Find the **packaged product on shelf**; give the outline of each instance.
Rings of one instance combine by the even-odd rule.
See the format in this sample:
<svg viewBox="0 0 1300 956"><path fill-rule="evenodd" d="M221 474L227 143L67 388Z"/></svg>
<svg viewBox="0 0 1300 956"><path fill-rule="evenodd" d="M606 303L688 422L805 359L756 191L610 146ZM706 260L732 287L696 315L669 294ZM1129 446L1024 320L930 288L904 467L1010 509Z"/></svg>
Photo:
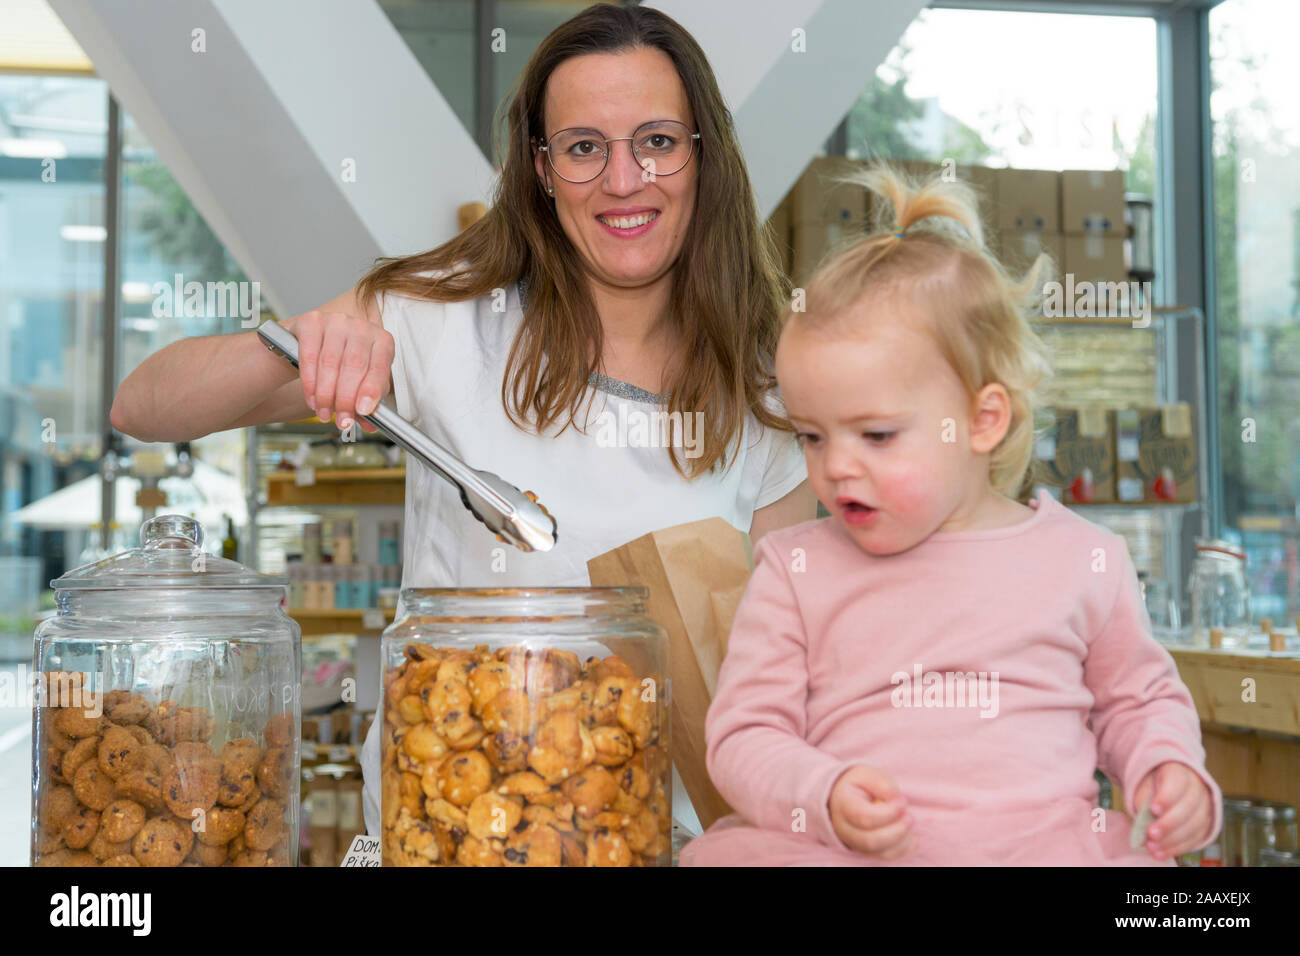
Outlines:
<svg viewBox="0 0 1300 956"><path fill-rule="evenodd" d="M1091 407L1045 409L1036 420L1049 423L1048 429L1036 442L1036 458L1040 464L1038 472L1042 479L1060 490L1060 498L1064 503L1079 504L1106 503L1115 502L1115 462L1112 438L1113 416L1105 408Z"/></svg>
<svg viewBox="0 0 1300 956"><path fill-rule="evenodd" d="M397 565L400 561L400 554L398 540L400 523L395 520L385 520L378 523L378 560L381 565Z"/></svg>
<svg viewBox="0 0 1300 956"><path fill-rule="evenodd" d="M334 564L341 565L351 564L353 560L353 547L352 520L347 518L336 518L333 523L332 555Z"/></svg>
<svg viewBox="0 0 1300 956"><path fill-rule="evenodd" d="M309 832L311 844L310 865L318 867L331 867L337 864L339 848L337 834L338 808L338 782L331 772L317 772L312 780L310 805Z"/></svg>
<svg viewBox="0 0 1300 956"><path fill-rule="evenodd" d="M998 169L994 171L997 200L997 231L1004 247L1010 234L1026 231L1054 234L1061 231L1060 210L1060 173L1048 170Z"/></svg>
<svg viewBox="0 0 1300 956"><path fill-rule="evenodd" d="M340 854L349 846L354 837L365 832L362 805L363 782L359 768L355 768L337 782L337 829L336 845Z"/></svg>
<svg viewBox="0 0 1300 956"><path fill-rule="evenodd" d="M1122 500L1150 503L1191 503L1198 500L1196 449L1190 405L1182 402L1158 407L1121 409L1116 412L1116 474Z"/></svg>

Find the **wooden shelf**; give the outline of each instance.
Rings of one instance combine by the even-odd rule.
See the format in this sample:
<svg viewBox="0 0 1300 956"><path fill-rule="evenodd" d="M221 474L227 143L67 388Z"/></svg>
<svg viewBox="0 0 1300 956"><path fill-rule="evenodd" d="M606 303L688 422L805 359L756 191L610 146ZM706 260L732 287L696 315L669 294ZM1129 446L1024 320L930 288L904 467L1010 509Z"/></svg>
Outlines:
<svg viewBox="0 0 1300 956"><path fill-rule="evenodd" d="M376 469L344 469L314 472L311 484L299 484L297 471L276 471L267 475L267 506L376 505L404 505L406 468L400 467Z"/></svg>
<svg viewBox="0 0 1300 956"><path fill-rule="evenodd" d="M1300 737L1300 656L1286 656L1265 651L1189 649L1174 646L1167 648L1177 664L1180 675L1191 693L1202 721L1228 727L1235 727ZM1254 682L1254 701L1242 701L1246 678Z"/></svg>
<svg viewBox="0 0 1300 956"><path fill-rule="evenodd" d="M394 619L395 613L394 609L379 609L378 613L382 615L384 623L378 627L365 627L364 620L367 613L366 609L318 609L295 608L286 612L297 622L304 637L335 633L346 634L377 634ZM369 609L372 613L377 609Z"/></svg>

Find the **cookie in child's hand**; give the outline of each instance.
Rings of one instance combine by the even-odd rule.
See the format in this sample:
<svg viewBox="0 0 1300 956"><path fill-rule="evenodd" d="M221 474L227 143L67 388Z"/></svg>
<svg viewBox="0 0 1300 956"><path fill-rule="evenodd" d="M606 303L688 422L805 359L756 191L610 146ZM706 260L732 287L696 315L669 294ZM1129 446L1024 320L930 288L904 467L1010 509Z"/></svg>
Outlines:
<svg viewBox="0 0 1300 956"><path fill-rule="evenodd" d="M1129 839L1130 848L1135 851L1142 848L1147 840L1147 829L1154 820L1149 803L1140 809L1133 822Z"/></svg>

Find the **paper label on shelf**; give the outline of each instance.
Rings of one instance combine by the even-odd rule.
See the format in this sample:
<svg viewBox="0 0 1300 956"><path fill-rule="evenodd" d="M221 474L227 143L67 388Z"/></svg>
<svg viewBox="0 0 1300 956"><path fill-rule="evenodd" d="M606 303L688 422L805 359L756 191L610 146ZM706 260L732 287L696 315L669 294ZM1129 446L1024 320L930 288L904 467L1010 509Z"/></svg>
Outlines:
<svg viewBox="0 0 1300 956"><path fill-rule="evenodd" d="M366 630L381 629L385 626L385 621L383 613L379 608L366 608L363 612L362 624Z"/></svg>
<svg viewBox="0 0 1300 956"><path fill-rule="evenodd" d="M1129 477L1129 478L1122 477L1117 480L1117 496L1120 501L1130 502L1143 500L1143 483L1141 479Z"/></svg>
<svg viewBox="0 0 1300 956"><path fill-rule="evenodd" d="M314 761L318 759L317 742L309 740L303 740L301 746L301 759L304 761Z"/></svg>
<svg viewBox="0 0 1300 956"><path fill-rule="evenodd" d="M297 469L295 473L295 484L298 486L309 486L315 484L315 479L314 468L310 466L302 466Z"/></svg>
<svg viewBox="0 0 1300 956"><path fill-rule="evenodd" d="M349 746L344 744L331 745L327 753L327 760L331 763L342 763L348 761L352 755Z"/></svg>
<svg viewBox="0 0 1300 956"><path fill-rule="evenodd" d="M340 864L343 867L381 867L381 852L379 839L362 834L354 837Z"/></svg>
<svg viewBox="0 0 1300 956"><path fill-rule="evenodd" d="M1055 436L1049 434L1041 437L1037 440L1035 452L1037 458L1042 461L1053 461L1056 456L1056 445Z"/></svg>
<svg viewBox="0 0 1300 956"><path fill-rule="evenodd" d="M1137 461L1139 457L1139 442L1138 435L1122 433L1117 438L1117 458L1121 461Z"/></svg>

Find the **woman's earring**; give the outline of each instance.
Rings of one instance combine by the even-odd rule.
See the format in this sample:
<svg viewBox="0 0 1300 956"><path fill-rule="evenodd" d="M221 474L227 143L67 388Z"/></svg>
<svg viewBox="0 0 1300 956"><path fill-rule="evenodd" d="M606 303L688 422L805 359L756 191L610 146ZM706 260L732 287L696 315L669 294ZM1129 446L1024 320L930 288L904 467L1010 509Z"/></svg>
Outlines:
<svg viewBox="0 0 1300 956"><path fill-rule="evenodd" d="M553 186L548 186L547 189L548 194L554 195L554 190Z"/></svg>

